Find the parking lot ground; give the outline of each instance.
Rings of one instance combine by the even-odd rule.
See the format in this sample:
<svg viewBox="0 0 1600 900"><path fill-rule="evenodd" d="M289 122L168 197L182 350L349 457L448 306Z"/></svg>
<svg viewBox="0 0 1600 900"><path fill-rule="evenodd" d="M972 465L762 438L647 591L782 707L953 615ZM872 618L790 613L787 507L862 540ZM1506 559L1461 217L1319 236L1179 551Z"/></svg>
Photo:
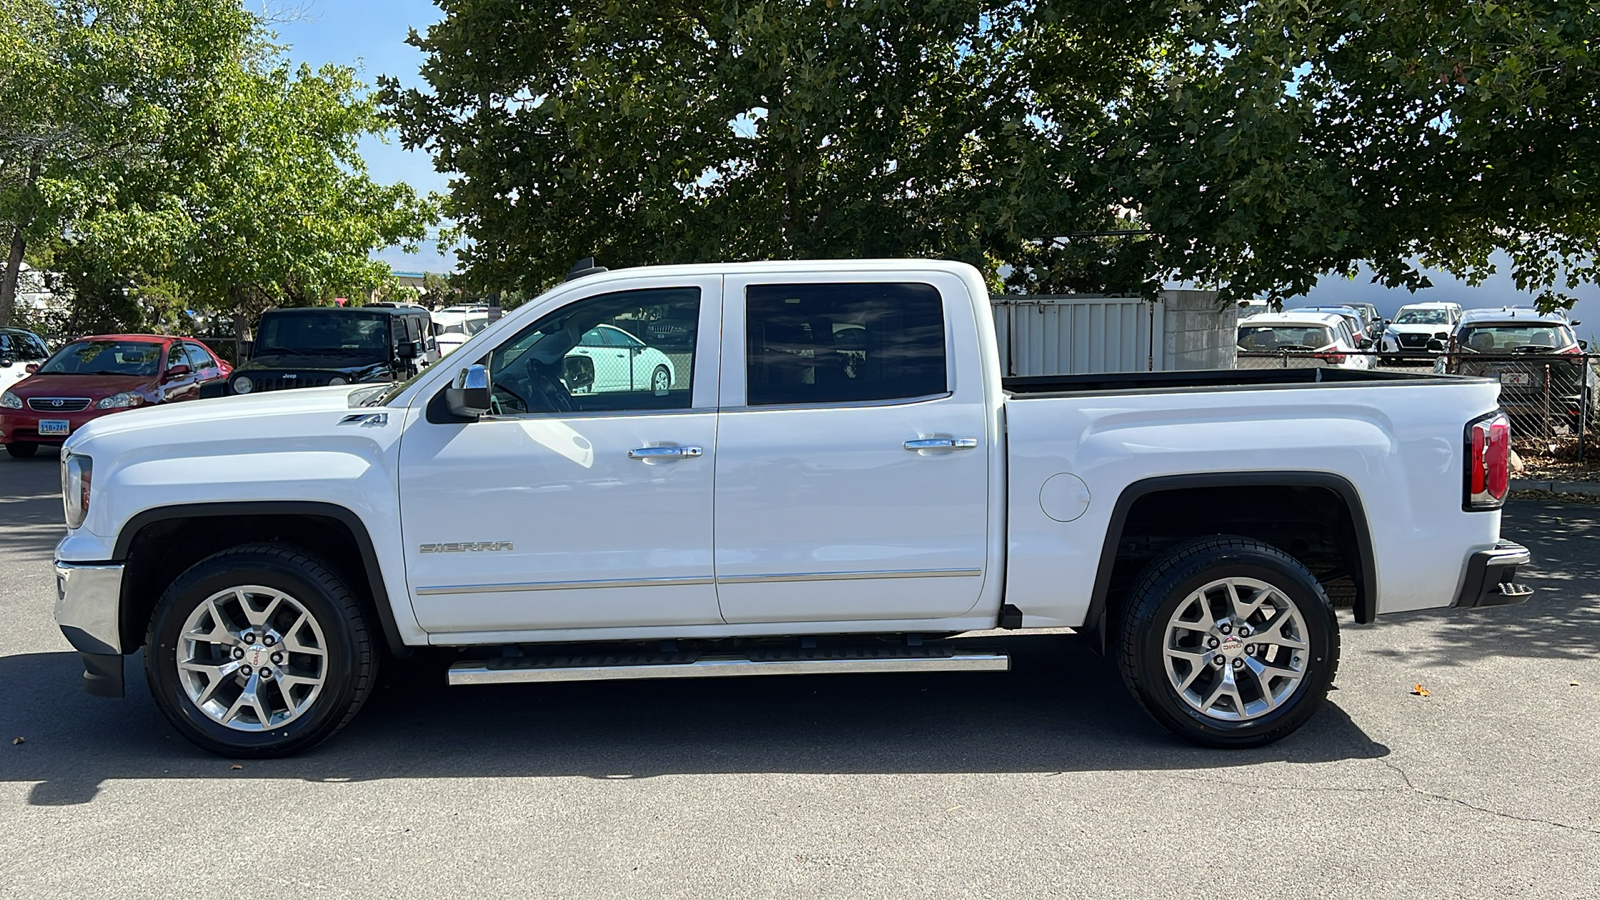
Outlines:
<svg viewBox="0 0 1600 900"><path fill-rule="evenodd" d="M1374 626L1345 625L1343 663L1330 704L1301 732L1273 746L1239 753L1198 749L1175 741L1140 714L1111 670L1067 634L1007 638L1018 659L1012 674L864 676L445 688L439 658L386 669L373 700L341 736L300 758L238 763L202 753L172 733L147 696L136 659L124 701L91 698L81 690L78 662L51 622L54 584L48 565L60 518L56 462L0 460L0 897L307 897L772 897L1597 897L1600 885L1600 635L1600 507L1518 502L1507 508L1505 533L1533 548L1535 597L1523 607L1387 617Z"/></svg>

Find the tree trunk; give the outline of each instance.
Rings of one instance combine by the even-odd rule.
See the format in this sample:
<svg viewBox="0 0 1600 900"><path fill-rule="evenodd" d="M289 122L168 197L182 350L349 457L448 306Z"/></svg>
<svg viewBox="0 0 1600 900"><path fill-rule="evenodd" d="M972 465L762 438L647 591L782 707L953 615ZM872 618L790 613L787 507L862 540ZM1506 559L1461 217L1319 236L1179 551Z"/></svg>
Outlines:
<svg viewBox="0 0 1600 900"><path fill-rule="evenodd" d="M30 212L15 224L4 272L0 279L0 327L10 326L13 319L21 265L26 245L25 230L31 223L33 216ZM42 150L35 149L23 187L24 194L30 194L37 182L42 167Z"/></svg>
<svg viewBox="0 0 1600 900"><path fill-rule="evenodd" d="M14 227L10 248L3 275L0 279L0 327L10 326L14 316L15 304L25 243L22 225Z"/></svg>

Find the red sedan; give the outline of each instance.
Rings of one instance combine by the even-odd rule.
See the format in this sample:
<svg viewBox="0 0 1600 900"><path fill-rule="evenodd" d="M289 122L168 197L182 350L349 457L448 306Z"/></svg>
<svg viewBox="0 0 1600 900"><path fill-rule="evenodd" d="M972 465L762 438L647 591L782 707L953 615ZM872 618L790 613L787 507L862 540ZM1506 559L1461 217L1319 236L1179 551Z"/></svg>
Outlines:
<svg viewBox="0 0 1600 900"><path fill-rule="evenodd" d="M127 409L199 398L202 385L227 379L233 368L194 338L154 335L120 334L85 337L63 346L41 365L28 367L34 373L0 395L0 441L12 457L32 457L40 445L58 445L90 419Z"/></svg>

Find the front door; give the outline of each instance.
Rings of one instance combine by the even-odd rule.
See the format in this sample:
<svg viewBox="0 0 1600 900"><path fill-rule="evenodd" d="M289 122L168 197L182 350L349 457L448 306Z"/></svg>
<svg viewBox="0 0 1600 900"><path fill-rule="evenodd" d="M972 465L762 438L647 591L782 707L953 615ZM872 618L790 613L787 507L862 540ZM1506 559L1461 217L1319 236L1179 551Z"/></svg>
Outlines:
<svg viewBox="0 0 1600 900"><path fill-rule="evenodd" d="M716 496L716 566L721 610L728 623L906 620L959 616L977 604L984 583L988 532L989 444L983 381L975 359L968 371L954 367L950 345L979 346L961 281L941 276L939 284L897 281L834 283L812 278L780 283L729 276L726 286L722 421L719 426Z"/></svg>
<svg viewBox="0 0 1600 900"><path fill-rule="evenodd" d="M716 336L721 302L720 277L668 279L651 277L604 285L604 292L563 304L536 317L487 354L497 412L474 422L450 421L440 402L408 426L400 451L400 490L407 575L414 609L422 628L436 634L707 624L721 622L713 580L712 501L716 453ZM708 340L690 340L671 357L678 377L666 388L597 375L597 361L579 352L581 338L599 326L643 335L647 322L664 317L687 317Z"/></svg>

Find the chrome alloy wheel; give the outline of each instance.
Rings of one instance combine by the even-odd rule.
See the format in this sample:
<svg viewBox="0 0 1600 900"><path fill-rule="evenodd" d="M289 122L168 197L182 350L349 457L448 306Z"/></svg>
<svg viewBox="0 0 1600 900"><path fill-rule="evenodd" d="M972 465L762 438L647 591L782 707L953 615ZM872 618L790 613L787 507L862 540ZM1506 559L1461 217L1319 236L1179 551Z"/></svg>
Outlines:
<svg viewBox="0 0 1600 900"><path fill-rule="evenodd" d="M1233 722L1253 720L1277 709L1294 694L1306 676L1308 646L1306 624L1296 604L1283 591L1261 580L1231 576L1199 587L1178 604L1166 627L1163 646L1164 666L1172 687L1188 706L1210 719Z"/></svg>
<svg viewBox="0 0 1600 900"><path fill-rule="evenodd" d="M210 718L229 729L258 733L288 724L309 710L322 690L328 672L327 646L321 626L301 602L277 589L246 584L219 592L197 605L183 625L176 652L178 677L190 701Z"/></svg>

